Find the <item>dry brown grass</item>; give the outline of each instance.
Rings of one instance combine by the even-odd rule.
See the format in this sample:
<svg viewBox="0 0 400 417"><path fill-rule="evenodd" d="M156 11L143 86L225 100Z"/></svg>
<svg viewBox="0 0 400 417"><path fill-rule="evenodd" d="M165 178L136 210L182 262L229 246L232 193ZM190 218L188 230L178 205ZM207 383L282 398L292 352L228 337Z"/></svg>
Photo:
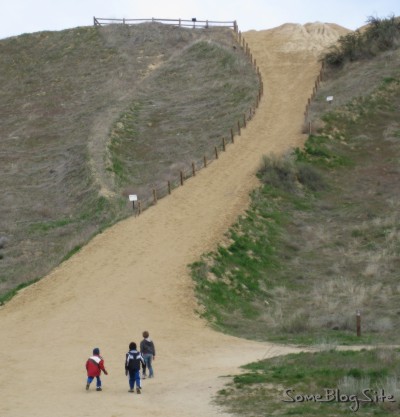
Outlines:
<svg viewBox="0 0 400 417"><path fill-rule="evenodd" d="M109 149L111 126L130 105L140 92L140 99L144 100L147 94L161 99L167 88L162 77L162 66L179 66L182 53L191 45L202 40L233 51L233 35L228 29L191 30L156 24L143 24L132 26L85 27L57 32L43 32L6 39L0 42L0 112L2 116L0 146L1 203L0 238L7 242L1 251L0 293L25 282L43 275L100 230L118 219L131 213L131 207L107 170L111 156ZM202 88L211 91L216 87L211 81L214 75L211 67L208 80L198 79L196 72L191 79L194 90L185 103L185 114L176 110L169 113L170 122L184 126L201 125L207 135L212 135L214 126L204 124L202 113L196 118L196 93ZM182 158L174 159L175 152L182 146L182 138L166 143L172 165L182 163ZM142 152L152 160L151 170L157 171L164 156L148 153L143 147ZM147 189L151 187L155 177L164 176L147 170L142 185ZM223 96L218 104L222 108L234 109L241 103L228 104ZM154 141L160 130L146 136L149 142ZM138 164L138 156L122 155ZM215 110L216 102L212 102L208 111L212 114ZM191 145L186 148L187 159L191 159ZM240 65L251 67L247 60L242 60ZM172 88L178 89L180 80L178 78ZM251 77L255 77L250 67Z"/></svg>

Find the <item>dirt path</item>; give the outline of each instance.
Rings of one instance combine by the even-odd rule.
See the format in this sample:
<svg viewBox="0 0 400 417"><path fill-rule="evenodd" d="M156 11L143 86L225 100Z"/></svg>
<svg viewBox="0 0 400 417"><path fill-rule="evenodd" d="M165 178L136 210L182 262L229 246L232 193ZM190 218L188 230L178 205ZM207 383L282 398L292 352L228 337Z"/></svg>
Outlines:
<svg viewBox="0 0 400 417"><path fill-rule="evenodd" d="M214 248L227 229L248 204L248 192L257 184L254 174L263 153L284 151L292 146L302 144L304 138L300 133L304 107L319 69L315 53L327 37L321 31L307 32L304 27L291 25L263 32L248 32L245 36L263 74L265 95L255 118L234 145L215 163L139 217L126 220L98 236L79 253L40 282L23 291L0 311L0 355L3 363L0 375L0 415L4 417L49 417L94 416L121 417L146 414L152 416L175 417L219 416L221 412L210 403L212 396L225 381L220 376L238 372L237 366L264 357L287 353L295 349L264 343L250 342L217 333L209 329L194 313L195 302L187 266L204 252ZM123 370L123 360L129 341L139 341L143 329L148 329L156 342L158 353L155 365L156 379L145 381L142 397L127 393L128 385ZM84 362L94 346L101 347L110 375L104 377L104 392L84 391L85 376ZM322 27L332 37L330 27Z"/></svg>

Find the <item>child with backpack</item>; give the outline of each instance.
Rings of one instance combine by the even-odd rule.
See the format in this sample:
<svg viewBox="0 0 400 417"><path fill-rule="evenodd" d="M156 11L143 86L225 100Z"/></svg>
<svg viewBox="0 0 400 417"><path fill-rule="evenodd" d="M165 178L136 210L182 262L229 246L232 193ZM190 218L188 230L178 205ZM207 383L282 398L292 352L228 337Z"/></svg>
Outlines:
<svg viewBox="0 0 400 417"><path fill-rule="evenodd" d="M127 376L129 372L129 384L130 388L129 392L134 392L135 384L136 382L136 390L137 394L141 394L140 366L144 366L145 363L141 353L136 350L137 346L135 342L131 342L129 345L129 351L126 355L125 362L125 373Z"/></svg>
<svg viewBox="0 0 400 417"><path fill-rule="evenodd" d="M87 373L88 378L87 379L86 390L89 390L90 385L94 378L96 378L96 391L102 391L102 382L100 377L102 370L105 375L109 375L104 366L104 359L100 356L100 352L99 348L93 348L93 356L89 357L86 363L86 367Z"/></svg>

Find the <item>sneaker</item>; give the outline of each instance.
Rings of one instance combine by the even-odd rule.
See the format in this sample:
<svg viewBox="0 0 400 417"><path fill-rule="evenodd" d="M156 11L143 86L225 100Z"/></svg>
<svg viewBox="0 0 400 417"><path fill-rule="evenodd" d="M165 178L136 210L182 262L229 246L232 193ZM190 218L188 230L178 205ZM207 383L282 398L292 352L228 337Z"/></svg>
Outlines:
<svg viewBox="0 0 400 417"><path fill-rule="evenodd" d="M96 390L97 391L102 391L102 388L101 387L97 387Z"/></svg>
<svg viewBox="0 0 400 417"><path fill-rule="evenodd" d="M136 390L137 394L141 394L141 388L138 387Z"/></svg>
<svg viewBox="0 0 400 417"><path fill-rule="evenodd" d="M86 390L89 390L90 384L87 383L86 386Z"/></svg>
<svg viewBox="0 0 400 417"><path fill-rule="evenodd" d="M145 374L143 376L142 374L142 379L146 379L147 378Z"/></svg>
<svg viewBox="0 0 400 417"><path fill-rule="evenodd" d="M129 389L129 391L127 392L133 393L134 391L134 389Z"/></svg>

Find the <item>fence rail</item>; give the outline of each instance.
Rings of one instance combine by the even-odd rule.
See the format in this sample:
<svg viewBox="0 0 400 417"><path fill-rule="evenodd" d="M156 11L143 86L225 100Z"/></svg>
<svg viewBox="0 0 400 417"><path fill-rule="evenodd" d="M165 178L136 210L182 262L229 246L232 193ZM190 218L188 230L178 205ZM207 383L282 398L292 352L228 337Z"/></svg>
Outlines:
<svg viewBox="0 0 400 417"><path fill-rule="evenodd" d="M143 23L148 22L154 22L180 27L187 27L194 28L203 29L211 27L223 27L232 28L235 32L239 32L238 31L237 21L221 21L199 20L193 18L189 20L185 19L164 19L156 18L134 19L129 19L99 18L93 17L94 26L103 26L113 24L125 24L130 25Z"/></svg>

